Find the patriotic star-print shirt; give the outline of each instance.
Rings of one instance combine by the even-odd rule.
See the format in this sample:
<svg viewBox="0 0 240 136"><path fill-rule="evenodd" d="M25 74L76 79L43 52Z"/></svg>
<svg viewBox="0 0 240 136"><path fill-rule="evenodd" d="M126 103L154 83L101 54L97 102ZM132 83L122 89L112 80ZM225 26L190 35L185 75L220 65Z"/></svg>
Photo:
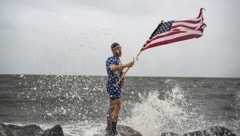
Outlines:
<svg viewBox="0 0 240 136"><path fill-rule="evenodd" d="M121 85L117 86L116 85L117 82L120 78L122 74L122 71L111 71L110 69L110 65L117 65L121 64L120 58L116 56L112 56L108 58L106 62L106 68L108 76L107 85L107 90L109 94L111 99L116 99L120 98L121 94Z"/></svg>

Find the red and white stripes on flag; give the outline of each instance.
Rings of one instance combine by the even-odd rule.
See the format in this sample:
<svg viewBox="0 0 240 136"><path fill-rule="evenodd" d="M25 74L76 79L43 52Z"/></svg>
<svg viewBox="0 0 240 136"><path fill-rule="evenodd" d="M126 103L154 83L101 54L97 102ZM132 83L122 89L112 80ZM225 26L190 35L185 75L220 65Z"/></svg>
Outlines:
<svg viewBox="0 0 240 136"><path fill-rule="evenodd" d="M161 22L158 26L154 31L147 42L144 45L141 50L142 51L147 49L150 48L163 45L170 43L176 42L180 41L194 38L198 38L202 36L203 34L204 29L206 26L206 24L202 21L204 21L202 12L203 8L201 8L199 14L197 18L187 20L175 21Z"/></svg>

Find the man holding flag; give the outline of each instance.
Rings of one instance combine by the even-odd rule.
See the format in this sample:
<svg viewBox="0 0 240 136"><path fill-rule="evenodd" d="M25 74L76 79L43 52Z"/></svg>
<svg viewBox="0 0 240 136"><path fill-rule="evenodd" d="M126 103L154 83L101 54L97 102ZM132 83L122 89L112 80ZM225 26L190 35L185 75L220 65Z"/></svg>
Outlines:
<svg viewBox="0 0 240 136"><path fill-rule="evenodd" d="M184 20L174 20L165 22L161 21L161 22L153 32L150 37L147 41L143 46L138 54L137 53L136 59L138 59L138 57L141 53L143 51L147 49L176 42L177 42L194 38L198 38L202 36L203 35L204 27L205 29L206 25L204 22L204 20L202 12L203 8L201 8L198 17L196 18ZM118 119L118 114L120 109L121 101L120 103L121 88L123 81L125 75L132 65L133 67L134 61L132 61L126 64L121 64L119 57L121 57L121 46L117 43L113 43L111 47L112 48L113 56L108 58L106 62L106 65L108 76L107 90L110 96L110 104L108 112L108 125L107 129L109 130L109 128L114 136L117 133L116 128L117 121ZM127 69L124 73L122 69L126 68L127 66Z"/></svg>
<svg viewBox="0 0 240 136"><path fill-rule="evenodd" d="M123 85L123 80L120 81L122 82L117 83L120 78L123 74L123 72L124 68L128 67L132 67L134 64L134 60L129 62L130 63L123 64L121 63L120 58L122 56L121 45L120 47L119 43L113 43L111 46L111 51L112 49L113 56L109 57L106 62L106 68L108 76L107 85L107 91L110 97L109 110L108 108L107 115L107 126L106 130L112 135L113 135L117 134L116 125L117 125L119 110L120 112L121 103L120 99L121 95L121 88Z"/></svg>

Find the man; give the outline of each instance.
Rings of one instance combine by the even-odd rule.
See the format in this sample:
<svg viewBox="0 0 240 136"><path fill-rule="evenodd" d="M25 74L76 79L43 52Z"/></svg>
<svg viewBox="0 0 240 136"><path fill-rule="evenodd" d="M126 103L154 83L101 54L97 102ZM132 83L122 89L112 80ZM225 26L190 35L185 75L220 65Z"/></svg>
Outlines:
<svg viewBox="0 0 240 136"><path fill-rule="evenodd" d="M121 46L120 47L119 43L113 43L111 46L111 51L112 49L113 56L109 57L106 62L106 68L108 76L107 87L107 91L110 97L109 110L108 108L107 115L107 127L106 129L110 134L115 135L118 133L116 129L116 125L117 125L119 110L120 112L121 102L120 98L121 96L121 88L123 85L123 81L121 81L117 86L116 84L121 77L123 73L124 68L128 67L132 67L134 64L134 60L129 62L130 63L122 64L119 57L123 56L122 55Z"/></svg>

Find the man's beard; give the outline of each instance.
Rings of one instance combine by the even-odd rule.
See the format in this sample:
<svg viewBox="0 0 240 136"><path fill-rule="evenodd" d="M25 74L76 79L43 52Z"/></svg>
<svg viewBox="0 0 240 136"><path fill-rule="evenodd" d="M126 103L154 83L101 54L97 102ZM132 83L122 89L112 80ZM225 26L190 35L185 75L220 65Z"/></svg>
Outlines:
<svg viewBox="0 0 240 136"><path fill-rule="evenodd" d="M116 51L115 55L119 57L123 56L122 55L122 52L120 51Z"/></svg>

